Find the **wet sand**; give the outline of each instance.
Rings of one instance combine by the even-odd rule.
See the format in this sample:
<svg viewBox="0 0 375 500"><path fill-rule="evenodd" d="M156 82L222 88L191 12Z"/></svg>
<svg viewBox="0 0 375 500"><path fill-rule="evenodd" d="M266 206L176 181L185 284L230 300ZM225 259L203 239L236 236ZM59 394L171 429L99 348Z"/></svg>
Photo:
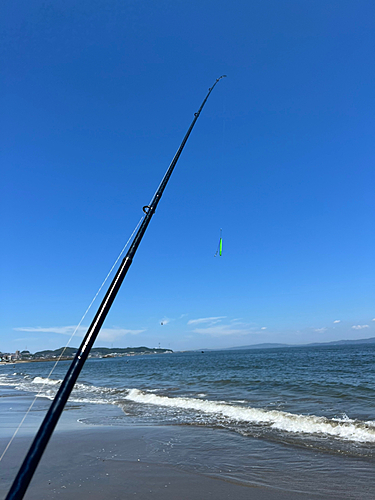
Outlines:
<svg viewBox="0 0 375 500"><path fill-rule="evenodd" d="M294 500L318 497L232 482L224 478L207 476L199 473L182 471L170 465L148 461L147 439L143 433L157 432L157 428L94 427L82 426L81 430L57 432L51 440L31 483L25 498L30 500L53 499L58 498L62 500L77 498L90 500L135 498L142 499L170 499L195 500L207 498L224 499L285 500ZM32 439L23 437L16 440L8 452L1 468L0 497L4 498Z"/></svg>
<svg viewBox="0 0 375 500"><path fill-rule="evenodd" d="M73 408L69 411L65 411L35 473L34 477L24 498L30 500L69 499L78 498L82 500L117 499L137 498L141 499L170 500L174 499L199 500L207 498L249 500L296 500L322 497L307 493L288 492L272 488L237 482L225 477L208 475L194 470L185 471L179 468L179 464L167 464L158 456L153 455L151 442L158 439L161 429L153 426L92 426L78 423L79 411ZM29 447L49 402L42 400L37 400L34 408L27 419L25 426L13 442L0 464L0 498L4 499ZM2 453L26 406L30 402L29 398L12 398L2 397L0 410L1 422L0 449ZM178 427L172 426L162 429L164 437L168 433L171 437L179 432ZM194 433L194 428L187 431Z"/></svg>

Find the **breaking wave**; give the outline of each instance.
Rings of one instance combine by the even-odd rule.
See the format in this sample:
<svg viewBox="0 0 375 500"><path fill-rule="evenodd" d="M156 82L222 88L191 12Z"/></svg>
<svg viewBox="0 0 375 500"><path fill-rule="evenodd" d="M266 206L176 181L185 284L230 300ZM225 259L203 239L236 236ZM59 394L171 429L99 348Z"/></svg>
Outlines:
<svg viewBox="0 0 375 500"><path fill-rule="evenodd" d="M348 418L329 418L310 415L298 415L276 410L265 410L258 408L242 407L219 402L190 398L178 397L172 398L144 392L137 389L131 389L125 399L139 403L188 410L193 410L227 419L232 422L241 422L268 426L276 430L299 434L316 434L338 438L344 440L366 443L375 443L375 422L367 422L352 420Z"/></svg>
<svg viewBox="0 0 375 500"><path fill-rule="evenodd" d="M32 381L32 383L36 384L51 385L58 385L63 381L61 380L55 380L47 378L39 377L35 377Z"/></svg>

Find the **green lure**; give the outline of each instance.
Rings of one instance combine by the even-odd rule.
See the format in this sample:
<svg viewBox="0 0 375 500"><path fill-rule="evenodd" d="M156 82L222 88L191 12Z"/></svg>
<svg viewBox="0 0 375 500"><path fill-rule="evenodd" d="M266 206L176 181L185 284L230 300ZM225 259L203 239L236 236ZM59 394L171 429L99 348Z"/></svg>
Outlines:
<svg viewBox="0 0 375 500"><path fill-rule="evenodd" d="M220 235L219 244L216 252L214 256L216 257L219 253L219 256L222 256L222 229L220 229Z"/></svg>

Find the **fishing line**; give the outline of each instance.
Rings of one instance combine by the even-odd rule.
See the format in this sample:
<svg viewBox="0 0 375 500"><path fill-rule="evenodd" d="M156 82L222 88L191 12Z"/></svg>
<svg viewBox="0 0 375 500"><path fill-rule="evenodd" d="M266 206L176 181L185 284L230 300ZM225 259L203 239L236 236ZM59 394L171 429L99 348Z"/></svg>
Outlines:
<svg viewBox="0 0 375 500"><path fill-rule="evenodd" d="M223 91L223 101L222 99L223 104L222 115L223 119L222 130L222 143L221 141L222 149L221 147L222 155L223 160L224 158L224 154L226 143L225 138L226 140L226 95Z"/></svg>
<svg viewBox="0 0 375 500"><path fill-rule="evenodd" d="M68 340L60 355L53 366L46 379L49 380L56 367L73 338L81 325L96 299L118 262L138 228L143 220L145 216L142 216L117 258L108 273L91 302L87 308L81 319ZM24 422L27 416L30 412L39 396L47 383L46 380L34 398L22 419L0 457L0 463L3 458Z"/></svg>

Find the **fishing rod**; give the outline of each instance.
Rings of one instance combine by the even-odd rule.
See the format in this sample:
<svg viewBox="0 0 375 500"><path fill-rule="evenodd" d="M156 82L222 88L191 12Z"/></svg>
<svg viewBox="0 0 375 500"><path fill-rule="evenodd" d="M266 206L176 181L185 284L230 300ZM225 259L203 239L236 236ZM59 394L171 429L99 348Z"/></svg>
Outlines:
<svg viewBox="0 0 375 500"><path fill-rule="evenodd" d="M209 96L219 80L227 75L221 75L209 90L198 111L194 114L194 118L155 194L150 204L143 207L145 216L136 234L130 247L112 281L83 340L47 413L10 489L5 500L21 500L25 493L61 414L99 332L126 275L141 241L160 200L171 175L193 128Z"/></svg>

